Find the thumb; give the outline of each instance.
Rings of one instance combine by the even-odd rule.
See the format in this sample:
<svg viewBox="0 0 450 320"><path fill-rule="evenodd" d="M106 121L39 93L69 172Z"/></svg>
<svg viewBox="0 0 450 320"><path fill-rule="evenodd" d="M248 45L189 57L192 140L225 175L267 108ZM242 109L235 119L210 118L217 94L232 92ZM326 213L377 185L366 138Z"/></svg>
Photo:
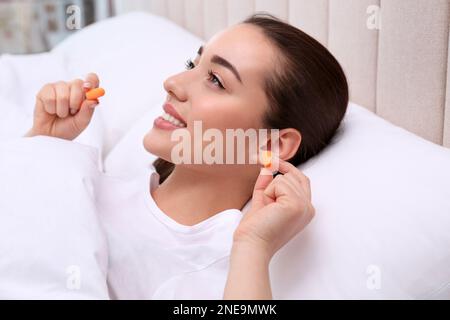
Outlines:
<svg viewBox="0 0 450 320"><path fill-rule="evenodd" d="M74 120L78 128L82 130L84 130L89 124L93 115L95 108L98 104L98 100L84 100L82 104L81 105L79 112L74 115Z"/></svg>
<svg viewBox="0 0 450 320"><path fill-rule="evenodd" d="M265 168L261 168L260 173L255 183L252 198L252 210L257 210L265 206L269 202L273 202L273 200L263 193L267 187L273 180L273 176L271 171Z"/></svg>

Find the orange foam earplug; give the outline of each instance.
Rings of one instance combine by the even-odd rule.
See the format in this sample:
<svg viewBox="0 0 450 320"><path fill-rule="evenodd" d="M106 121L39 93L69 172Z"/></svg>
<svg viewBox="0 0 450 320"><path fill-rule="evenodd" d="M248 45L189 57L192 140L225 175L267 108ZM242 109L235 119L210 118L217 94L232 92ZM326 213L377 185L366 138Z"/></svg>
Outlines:
<svg viewBox="0 0 450 320"><path fill-rule="evenodd" d="M262 164L263 164L265 168L269 168L271 166L272 162L272 155L271 151L263 151L262 154Z"/></svg>
<svg viewBox="0 0 450 320"><path fill-rule="evenodd" d="M86 92L86 99L90 100L94 100L104 95L105 94L105 90L102 88L95 88Z"/></svg>

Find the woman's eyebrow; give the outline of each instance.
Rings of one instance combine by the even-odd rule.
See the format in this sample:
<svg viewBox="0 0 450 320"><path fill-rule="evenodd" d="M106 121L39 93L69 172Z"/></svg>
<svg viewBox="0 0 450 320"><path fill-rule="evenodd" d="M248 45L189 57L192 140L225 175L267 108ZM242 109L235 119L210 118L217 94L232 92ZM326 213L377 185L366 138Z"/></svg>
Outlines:
<svg viewBox="0 0 450 320"><path fill-rule="evenodd" d="M211 58L211 62L217 64L221 65L226 68L230 70L235 76L242 85L242 81L239 73L235 67L228 61L222 57L218 56L219 55L215 55ZM202 55L204 48L204 46L201 46L198 51L197 53L200 57Z"/></svg>

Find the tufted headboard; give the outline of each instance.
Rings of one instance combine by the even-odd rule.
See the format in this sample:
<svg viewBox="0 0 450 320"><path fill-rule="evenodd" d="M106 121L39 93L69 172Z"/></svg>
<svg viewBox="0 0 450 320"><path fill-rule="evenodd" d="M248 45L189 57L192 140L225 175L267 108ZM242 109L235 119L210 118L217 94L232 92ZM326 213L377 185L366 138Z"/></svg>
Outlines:
<svg viewBox="0 0 450 320"><path fill-rule="evenodd" d="M312 36L329 48L343 66L349 80L351 100L367 108L387 120L437 144L450 148L450 72L449 28L450 12L450 0L128 0L124 1L118 0L114 2L118 13L135 10L145 10L168 18L202 38L207 40L218 31L242 20L255 11L265 11L275 15L298 27Z"/></svg>

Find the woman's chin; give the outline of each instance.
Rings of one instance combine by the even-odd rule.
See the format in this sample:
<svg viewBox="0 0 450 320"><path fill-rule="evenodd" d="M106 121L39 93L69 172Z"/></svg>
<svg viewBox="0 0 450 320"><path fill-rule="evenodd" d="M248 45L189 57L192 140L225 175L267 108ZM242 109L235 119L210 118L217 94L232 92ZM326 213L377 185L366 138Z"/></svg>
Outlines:
<svg viewBox="0 0 450 320"><path fill-rule="evenodd" d="M145 150L154 155L162 158L164 156L168 154L170 154L170 139L168 139L157 132L155 132L153 128L144 136L142 143Z"/></svg>
<svg viewBox="0 0 450 320"><path fill-rule="evenodd" d="M160 151L163 146L165 141L161 141L160 137L151 129L144 137L145 138L141 141L144 147L144 149L153 154L157 156L159 156Z"/></svg>

